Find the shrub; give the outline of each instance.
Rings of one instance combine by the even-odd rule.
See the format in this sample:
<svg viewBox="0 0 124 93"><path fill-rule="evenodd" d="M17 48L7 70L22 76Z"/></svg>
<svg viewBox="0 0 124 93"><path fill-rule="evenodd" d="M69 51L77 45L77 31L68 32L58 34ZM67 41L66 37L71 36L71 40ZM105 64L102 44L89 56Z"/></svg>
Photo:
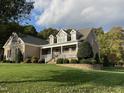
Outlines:
<svg viewBox="0 0 124 93"><path fill-rule="evenodd" d="M69 60L67 59L63 59L63 63L66 64L70 63L69 62Z"/></svg>
<svg viewBox="0 0 124 93"><path fill-rule="evenodd" d="M101 64L100 58L98 53L96 53L95 58L95 59L97 63L97 64Z"/></svg>
<svg viewBox="0 0 124 93"><path fill-rule="evenodd" d="M0 61L1 61L5 58L4 57L2 54L0 57Z"/></svg>
<svg viewBox="0 0 124 93"><path fill-rule="evenodd" d="M76 59L71 59L70 63L72 64L76 64L80 62Z"/></svg>
<svg viewBox="0 0 124 93"><path fill-rule="evenodd" d="M2 63L6 63L6 60L4 59L0 62Z"/></svg>
<svg viewBox="0 0 124 93"><path fill-rule="evenodd" d="M31 58L31 63L38 63L38 58L34 56Z"/></svg>
<svg viewBox="0 0 124 93"><path fill-rule="evenodd" d="M91 59L90 61L91 63L89 64L98 64L96 60L95 59Z"/></svg>
<svg viewBox="0 0 124 93"><path fill-rule="evenodd" d="M103 59L103 65L104 67L108 67L111 66L110 62L106 54L105 56L104 54Z"/></svg>
<svg viewBox="0 0 124 93"><path fill-rule="evenodd" d="M97 63L96 60L92 59L84 59L80 60L80 63L85 64L96 64Z"/></svg>
<svg viewBox="0 0 124 93"><path fill-rule="evenodd" d="M31 63L31 57L29 57L25 59L24 62L25 63Z"/></svg>
<svg viewBox="0 0 124 93"><path fill-rule="evenodd" d="M17 63L21 63L19 62L23 61L23 55L20 49L18 48L17 50L19 51L15 53L16 57L15 55L15 62Z"/></svg>
<svg viewBox="0 0 124 93"><path fill-rule="evenodd" d="M7 60L3 60L2 63L16 63L13 61Z"/></svg>
<svg viewBox="0 0 124 93"><path fill-rule="evenodd" d="M116 65L118 65L123 66L124 65L124 61L123 60L119 60L121 61L118 61Z"/></svg>
<svg viewBox="0 0 124 93"><path fill-rule="evenodd" d="M89 42L85 41L81 43L79 47L77 55L79 60L80 58L80 60L83 59L92 58L93 57L93 53L92 48Z"/></svg>
<svg viewBox="0 0 124 93"><path fill-rule="evenodd" d="M41 59L43 60L39 60L38 63L45 64L45 59Z"/></svg>
<svg viewBox="0 0 124 93"><path fill-rule="evenodd" d="M55 63L59 64L63 64L63 61L65 61L61 58L57 59L57 62Z"/></svg>

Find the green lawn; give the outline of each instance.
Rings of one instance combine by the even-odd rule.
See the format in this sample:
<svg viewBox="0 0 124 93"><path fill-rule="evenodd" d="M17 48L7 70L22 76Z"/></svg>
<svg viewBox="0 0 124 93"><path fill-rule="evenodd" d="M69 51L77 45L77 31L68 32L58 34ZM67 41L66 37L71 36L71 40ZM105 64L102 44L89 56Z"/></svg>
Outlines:
<svg viewBox="0 0 124 93"><path fill-rule="evenodd" d="M0 64L0 93L124 93L124 70L120 72L119 70L117 71L113 71L108 69L103 71L104 70L91 70L82 70L64 67L54 65L50 65L32 64Z"/></svg>

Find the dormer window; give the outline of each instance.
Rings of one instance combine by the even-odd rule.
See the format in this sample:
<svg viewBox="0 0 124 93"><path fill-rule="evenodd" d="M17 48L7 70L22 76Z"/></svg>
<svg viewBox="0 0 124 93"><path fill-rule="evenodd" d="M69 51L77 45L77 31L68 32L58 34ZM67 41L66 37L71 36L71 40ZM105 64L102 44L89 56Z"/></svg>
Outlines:
<svg viewBox="0 0 124 93"><path fill-rule="evenodd" d="M57 43L62 43L67 42L67 33L62 29L61 29L56 36L57 38Z"/></svg>
<svg viewBox="0 0 124 93"><path fill-rule="evenodd" d="M49 37L49 42L50 44L54 44L54 37L55 36L51 35Z"/></svg>
<svg viewBox="0 0 124 93"><path fill-rule="evenodd" d="M76 38L76 32L77 31L73 30L70 32L71 36L71 41L76 41L77 36Z"/></svg>

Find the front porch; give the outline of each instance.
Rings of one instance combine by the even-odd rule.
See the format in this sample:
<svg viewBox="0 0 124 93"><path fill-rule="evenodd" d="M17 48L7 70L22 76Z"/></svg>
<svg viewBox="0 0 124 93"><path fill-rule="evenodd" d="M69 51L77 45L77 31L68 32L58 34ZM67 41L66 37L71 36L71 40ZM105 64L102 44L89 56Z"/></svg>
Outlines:
<svg viewBox="0 0 124 93"><path fill-rule="evenodd" d="M43 46L41 49L41 54L40 59L45 59L45 62L47 62L53 59L58 58L77 58L78 44L78 42L76 42L72 44L62 45L64 44L57 45L59 44L55 45L51 46L52 45L48 46L48 44L46 48L46 46Z"/></svg>

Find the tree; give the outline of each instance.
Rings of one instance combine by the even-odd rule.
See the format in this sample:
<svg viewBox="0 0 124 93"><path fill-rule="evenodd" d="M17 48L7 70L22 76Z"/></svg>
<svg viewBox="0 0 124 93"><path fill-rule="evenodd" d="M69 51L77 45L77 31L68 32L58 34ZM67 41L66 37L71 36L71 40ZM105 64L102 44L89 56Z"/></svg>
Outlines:
<svg viewBox="0 0 124 93"><path fill-rule="evenodd" d="M119 62L119 61L123 59L123 54L124 50L123 52L121 44L123 42L122 37L123 37L121 32L122 30L122 28L120 27L113 27L109 32L105 33L104 33L102 29L97 29L96 33L97 37L97 40L99 44L100 50L100 56L103 62L107 60L108 60L109 63L107 64L115 64ZM105 63L106 65L106 62Z"/></svg>
<svg viewBox="0 0 124 93"><path fill-rule="evenodd" d="M33 6L33 2L27 2L27 0L0 0L0 23L16 22L18 22L20 20L28 17L31 11L34 7Z"/></svg>
<svg viewBox="0 0 124 93"><path fill-rule="evenodd" d="M2 48L5 43L8 39L12 33L12 32L16 32L17 34L20 33L24 34L29 35L37 36L37 32L34 26L30 25L24 26L22 26L17 23L9 23L5 24L0 24L0 48Z"/></svg>
<svg viewBox="0 0 124 93"><path fill-rule="evenodd" d="M95 29L94 29L96 36L99 36L104 34L104 31L102 27L100 27Z"/></svg>
<svg viewBox="0 0 124 93"><path fill-rule="evenodd" d="M79 47L77 57L78 55L79 60L84 59L92 58L93 57L93 53L91 45L86 41L85 41L81 43Z"/></svg>
<svg viewBox="0 0 124 93"><path fill-rule="evenodd" d="M34 26L30 25L26 25L28 26L24 26L23 29L23 34L32 35L33 36L37 36L37 32Z"/></svg>
<svg viewBox="0 0 124 93"><path fill-rule="evenodd" d="M27 2L27 0L0 0L0 48L2 48L2 47L5 43L13 31L14 32L18 32L16 33L21 32L22 32L22 26L20 26L17 22L21 21L23 19L28 17L30 13L33 8L33 2Z"/></svg>
<svg viewBox="0 0 124 93"><path fill-rule="evenodd" d="M17 63L21 63L19 62L23 61L23 56L21 50L18 48L15 54L15 62Z"/></svg>
<svg viewBox="0 0 124 93"><path fill-rule="evenodd" d="M38 33L38 36L43 39L48 39L49 35L52 35L50 34L56 35L58 31L57 29L49 28L48 29L44 29L44 30Z"/></svg>
<svg viewBox="0 0 124 93"><path fill-rule="evenodd" d="M109 53L108 53L111 58L110 54L111 55L114 55L113 59L114 57L114 62L118 64L118 62L122 59L122 55L123 55L121 51L123 51L124 52L122 49L122 46L121 45L123 41L122 38L122 33L121 32L122 28L118 27L115 27L111 29L107 34L108 38L108 43L109 41L108 45L108 49ZM110 60L110 62L113 62L112 58L108 60Z"/></svg>
<svg viewBox="0 0 124 93"><path fill-rule="evenodd" d="M0 48L2 48L2 47L5 43L12 33L12 32L16 32L19 33L23 31L22 25L21 27L19 24L15 23L8 23L6 24L0 24Z"/></svg>

